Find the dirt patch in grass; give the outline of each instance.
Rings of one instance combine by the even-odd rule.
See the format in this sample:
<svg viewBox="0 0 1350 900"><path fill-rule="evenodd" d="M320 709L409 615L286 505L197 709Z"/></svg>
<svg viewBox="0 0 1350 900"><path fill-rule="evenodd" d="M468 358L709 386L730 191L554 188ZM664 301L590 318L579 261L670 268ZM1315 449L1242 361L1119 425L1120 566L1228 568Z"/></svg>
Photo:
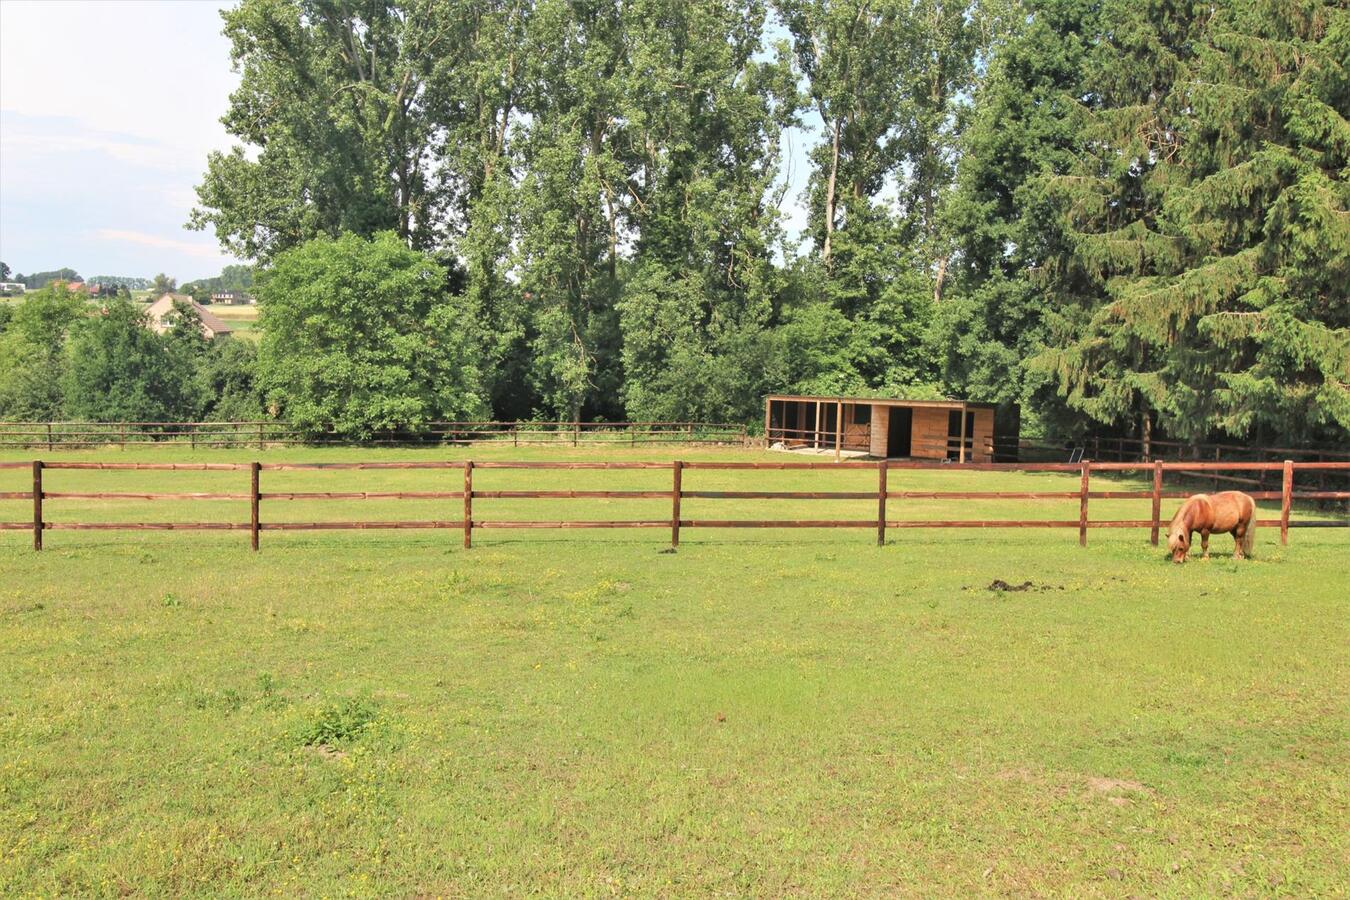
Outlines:
<svg viewBox="0 0 1350 900"><path fill-rule="evenodd" d="M993 592L1014 592L1064 590L1064 585L1037 584L1029 580L1023 582L1019 584L1013 584L1001 579L993 579L986 589Z"/></svg>
<svg viewBox="0 0 1350 900"><path fill-rule="evenodd" d="M1137 794L1152 795L1151 789L1141 783L1130 780L1099 777L1089 777L1087 781L1088 787L1095 793L1103 795L1108 802L1116 806L1125 806L1133 802L1131 795Z"/></svg>

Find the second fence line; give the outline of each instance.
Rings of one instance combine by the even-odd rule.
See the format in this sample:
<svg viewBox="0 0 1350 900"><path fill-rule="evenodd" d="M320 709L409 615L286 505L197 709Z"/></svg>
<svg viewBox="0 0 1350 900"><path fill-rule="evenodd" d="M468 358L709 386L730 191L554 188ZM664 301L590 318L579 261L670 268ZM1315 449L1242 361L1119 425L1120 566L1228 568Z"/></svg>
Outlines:
<svg viewBox="0 0 1350 900"><path fill-rule="evenodd" d="M0 492L0 500L32 501L32 522L0 522L0 530L32 530L34 550L42 550L44 531L56 530L247 530L253 550L258 550L262 530L461 529L465 548L471 547L474 530L517 528L670 528L671 547L678 547L682 528L875 528L877 545L884 545L887 528L1078 528L1080 545L1086 545L1089 528L1149 527L1152 544L1159 543L1162 500L1189 496L1191 491L1163 491L1164 472L1192 474L1201 471L1281 471L1282 490L1249 492L1256 500L1281 500L1280 518L1256 521L1258 525L1278 526L1285 545L1290 527L1347 527L1347 521L1289 521L1293 500L1350 501L1350 491L1294 491L1295 472L1350 471L1350 462L1214 463L995 463L952 465L928 462L635 462L443 461L339 463L161 463L33 462L0 462L0 469L32 468L32 491ZM43 500L247 500L250 504L250 522L65 522L46 519ZM42 482L45 470L249 471L248 492L83 492L46 491ZM311 470L390 470L464 470L462 491L391 491L263 492L262 471ZM556 521L475 519L474 499L670 499L670 518L639 520L582 520ZM264 522L261 516L262 501L351 500L463 500L463 515L444 519L352 521ZM493 469L576 470L670 470L670 490L484 490L474 487L475 471ZM873 491L687 490L683 473L694 470L873 470L878 484ZM1078 518L1062 520L888 520L889 499L994 500L1079 499ZM1078 491L893 491L888 486L888 472L913 469L1078 473ZM683 519L682 498L752 500L876 500L875 519ZM1091 499L1152 499L1151 518L1142 520L1088 520ZM1091 491L1092 472L1144 472L1152 473L1151 491Z"/></svg>

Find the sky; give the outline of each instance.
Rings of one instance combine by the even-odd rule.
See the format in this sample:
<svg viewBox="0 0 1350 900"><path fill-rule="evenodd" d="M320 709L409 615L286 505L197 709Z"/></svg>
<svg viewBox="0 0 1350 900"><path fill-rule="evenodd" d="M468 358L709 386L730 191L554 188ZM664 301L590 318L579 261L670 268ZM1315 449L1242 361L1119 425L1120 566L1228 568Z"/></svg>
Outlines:
<svg viewBox="0 0 1350 900"><path fill-rule="evenodd" d="M0 259L22 274L70 266L86 277L97 275L151 276L162 271L183 281L214 275L233 259L222 254L212 233L184 230L209 150L228 148L232 142L219 122L238 77L231 71L228 42L221 34L220 3L209 0L136 0L132 2L0 0Z"/></svg>
<svg viewBox="0 0 1350 900"><path fill-rule="evenodd" d="M18 274L72 267L83 276L110 275L151 277L161 271L183 282L214 275L234 259L222 253L212 233L184 229L210 150L227 150L233 142L219 122L238 79L229 62L229 43L221 34L220 9L233 4L215 0L0 0L0 258ZM810 125L789 135L790 153L780 176L790 181L783 207L788 234L798 233L806 222L800 196L810 172L806 155L818 134Z"/></svg>

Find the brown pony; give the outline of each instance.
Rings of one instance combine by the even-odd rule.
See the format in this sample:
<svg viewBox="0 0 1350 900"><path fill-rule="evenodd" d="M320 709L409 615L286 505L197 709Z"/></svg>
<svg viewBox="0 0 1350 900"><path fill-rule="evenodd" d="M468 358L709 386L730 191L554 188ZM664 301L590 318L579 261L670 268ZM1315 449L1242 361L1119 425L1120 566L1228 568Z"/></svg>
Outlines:
<svg viewBox="0 0 1350 900"><path fill-rule="evenodd" d="M1168 533L1168 545L1174 563L1184 563L1190 550L1193 531L1201 532L1203 556L1208 559L1208 543L1211 533L1228 532L1234 536L1235 544L1234 559L1241 559L1252 554L1255 526L1255 502L1249 495L1236 491L1227 491L1210 495L1200 494L1188 497L1171 521Z"/></svg>

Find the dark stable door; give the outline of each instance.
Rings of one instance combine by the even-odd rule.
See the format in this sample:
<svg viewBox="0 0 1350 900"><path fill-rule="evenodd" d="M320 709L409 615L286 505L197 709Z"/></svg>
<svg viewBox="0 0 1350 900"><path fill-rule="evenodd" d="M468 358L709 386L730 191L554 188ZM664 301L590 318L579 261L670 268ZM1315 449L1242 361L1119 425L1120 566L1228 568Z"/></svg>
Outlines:
<svg viewBox="0 0 1350 900"><path fill-rule="evenodd" d="M951 460L959 460L962 441L962 434L961 411L952 409L949 413L948 451L947 458ZM970 460L973 447L974 412L967 412L965 435L966 459Z"/></svg>
<svg viewBox="0 0 1350 900"><path fill-rule="evenodd" d="M911 456L912 416L912 409L905 407L891 407L888 425L887 452L887 457L907 457Z"/></svg>
<svg viewBox="0 0 1350 900"><path fill-rule="evenodd" d="M835 444L835 434L838 423L837 408L835 404L822 404L821 429L818 440L818 446L825 448L833 448Z"/></svg>

